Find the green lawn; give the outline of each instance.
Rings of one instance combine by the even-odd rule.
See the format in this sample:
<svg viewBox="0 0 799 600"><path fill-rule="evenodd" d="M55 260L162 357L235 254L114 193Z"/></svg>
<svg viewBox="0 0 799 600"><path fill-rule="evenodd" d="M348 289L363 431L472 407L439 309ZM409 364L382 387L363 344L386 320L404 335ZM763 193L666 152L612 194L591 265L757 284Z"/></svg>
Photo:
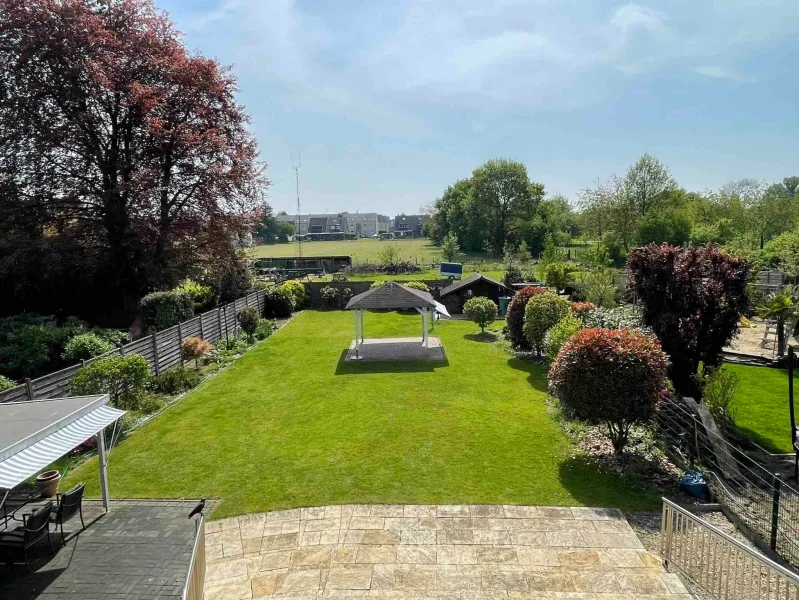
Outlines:
<svg viewBox="0 0 799 600"><path fill-rule="evenodd" d="M120 444L110 455L110 485L112 497L221 498L218 517L290 507L347 503L507 503L561 505L579 504L648 510L658 505L658 494L638 481L599 473L578 454L546 408L546 372L540 367L508 357L501 349L479 337L476 325L465 321L440 322L434 327L447 352L448 364L433 368L428 364L342 364L340 360L352 337L353 319L351 312L305 312L177 405ZM416 336L420 327L420 316L391 313L366 315L366 337ZM85 479L90 495L98 495L96 460L73 470L64 485Z"/></svg>
<svg viewBox="0 0 799 600"><path fill-rule="evenodd" d="M352 256L354 262L377 262L379 251L387 246L392 245L398 248L400 258L404 260L417 260L421 263L432 263L439 262L441 258L441 250L427 239L410 239L382 240L366 238L355 240L302 242L303 256L326 256L343 255ZM254 247L247 252L253 257L289 257L297 255L297 243L285 244L266 245Z"/></svg>
<svg viewBox="0 0 799 600"><path fill-rule="evenodd" d="M792 452L791 445L787 370L770 368L727 364L724 368L733 372L740 378L735 398L736 424L741 433L771 452L780 453Z"/></svg>

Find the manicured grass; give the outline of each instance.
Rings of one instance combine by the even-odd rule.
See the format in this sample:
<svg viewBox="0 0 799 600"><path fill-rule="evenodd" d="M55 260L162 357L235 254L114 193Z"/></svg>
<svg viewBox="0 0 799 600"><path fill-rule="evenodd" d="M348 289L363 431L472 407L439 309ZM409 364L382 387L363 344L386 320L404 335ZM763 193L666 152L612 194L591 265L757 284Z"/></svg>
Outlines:
<svg viewBox="0 0 799 600"><path fill-rule="evenodd" d="M110 485L112 497L221 498L216 517L290 507L348 503L507 503L557 505L580 504L648 510L658 505L658 494L639 481L601 473L580 456L547 409L545 369L512 358L477 334L479 328L467 321L439 321L434 330L447 351L448 364L434 367L424 363L345 364L340 361L352 337L352 313L307 311L170 410L122 442L110 455ZM419 336L419 315L366 314L366 337ZM98 495L96 460L74 470L65 485L84 479L91 495Z"/></svg>
<svg viewBox="0 0 799 600"><path fill-rule="evenodd" d="M740 378L735 397L736 424L741 433L771 452L778 453L792 453L791 445L787 370L761 367L728 364L723 367L733 372Z"/></svg>
<svg viewBox="0 0 799 600"><path fill-rule="evenodd" d="M381 240L368 238L356 240L303 242L302 246L303 256L322 256L345 255L352 256L354 262L376 262L380 251L387 246L392 245L397 247L401 259L430 264L439 262L441 258L441 250L427 239L411 239ZM247 251L253 257L286 257L297 256L297 243L256 246Z"/></svg>

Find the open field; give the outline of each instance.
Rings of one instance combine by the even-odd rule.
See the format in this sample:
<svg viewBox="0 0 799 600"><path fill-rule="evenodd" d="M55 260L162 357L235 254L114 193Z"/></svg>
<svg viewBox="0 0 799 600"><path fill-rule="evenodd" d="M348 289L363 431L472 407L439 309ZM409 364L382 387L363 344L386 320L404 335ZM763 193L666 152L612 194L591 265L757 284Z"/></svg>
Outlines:
<svg viewBox="0 0 799 600"><path fill-rule="evenodd" d="M740 378L735 398L736 424L741 433L771 452L778 453L792 453L791 444L787 370L763 367L727 364L723 367L733 372Z"/></svg>
<svg viewBox="0 0 799 600"><path fill-rule="evenodd" d="M335 255L352 256L354 262L377 262L379 251L387 246L392 245L398 248L400 259L404 260L417 261L421 264L428 264L440 262L441 256L440 248L434 245L427 239L414 239L380 240L368 238L356 240L302 242L303 256L331 256ZM262 257L286 257L297 256L297 243L286 244L264 245L251 248L247 251L253 258Z"/></svg>
<svg viewBox="0 0 799 600"><path fill-rule="evenodd" d="M352 313L307 311L164 414L122 442L110 455L110 486L113 497L220 498L219 517L291 507L349 503L458 503L584 505L650 510L658 505L659 495L638 480L601 473L578 453L547 409L545 368L512 358L477 333L475 324L465 321L442 321L434 327L448 355L448 364L439 367L421 363L345 364L340 361L352 337ZM366 314L366 337L418 336L419 315ZM90 495L98 495L96 458L72 471L63 485L86 480Z"/></svg>

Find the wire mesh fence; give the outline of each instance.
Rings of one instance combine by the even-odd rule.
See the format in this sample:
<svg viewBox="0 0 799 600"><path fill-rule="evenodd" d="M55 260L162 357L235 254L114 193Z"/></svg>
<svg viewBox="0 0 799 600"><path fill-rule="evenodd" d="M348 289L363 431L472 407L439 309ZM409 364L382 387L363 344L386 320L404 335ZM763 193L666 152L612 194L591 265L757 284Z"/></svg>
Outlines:
<svg viewBox="0 0 799 600"><path fill-rule="evenodd" d="M781 475L770 471L739 448L730 443L721 435L705 425L689 406L672 400L661 406L657 414L656 421L667 442L666 449L671 458L689 468L697 468L705 474L710 488L719 503L730 511L755 544L763 549L774 553L794 567L799 567L799 492L782 479Z"/></svg>

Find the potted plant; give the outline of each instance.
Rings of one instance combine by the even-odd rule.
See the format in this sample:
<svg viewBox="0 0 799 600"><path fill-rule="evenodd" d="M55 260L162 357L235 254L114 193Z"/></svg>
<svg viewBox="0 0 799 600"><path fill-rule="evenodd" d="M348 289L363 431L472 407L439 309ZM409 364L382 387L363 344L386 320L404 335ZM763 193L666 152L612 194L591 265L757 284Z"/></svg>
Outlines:
<svg viewBox="0 0 799 600"><path fill-rule="evenodd" d="M49 470L38 475L36 479L37 483L41 490L41 497L46 498L51 498L56 495L61 475L58 470Z"/></svg>

